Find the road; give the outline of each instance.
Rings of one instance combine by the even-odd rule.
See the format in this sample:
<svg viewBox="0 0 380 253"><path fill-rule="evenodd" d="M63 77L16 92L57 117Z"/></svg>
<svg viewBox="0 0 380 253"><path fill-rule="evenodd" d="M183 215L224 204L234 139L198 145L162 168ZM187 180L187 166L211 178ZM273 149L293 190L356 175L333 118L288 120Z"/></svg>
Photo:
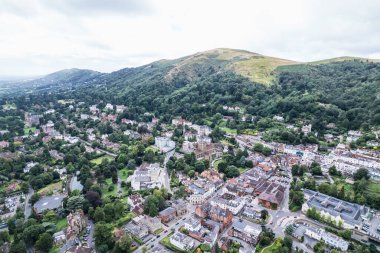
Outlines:
<svg viewBox="0 0 380 253"><path fill-rule="evenodd" d="M111 152L101 148L96 148L94 149L102 152L103 152L108 155L112 156L113 157L117 157L117 154ZM92 143L84 140L80 138L79 137L79 141L86 144L90 146L92 146Z"/></svg>
<svg viewBox="0 0 380 253"><path fill-rule="evenodd" d="M164 179L163 183L165 188L169 190L167 191L170 193L172 193L170 186L170 177L167 170L166 165L170 158L174 155L175 151L176 150L171 150L165 154L164 164L164 168L163 175Z"/></svg>
<svg viewBox="0 0 380 253"><path fill-rule="evenodd" d="M32 207L29 203L29 201L30 197L34 194L34 190L30 187L29 186L29 191L27 195L26 194L25 205L24 214L26 219L30 216L32 211Z"/></svg>

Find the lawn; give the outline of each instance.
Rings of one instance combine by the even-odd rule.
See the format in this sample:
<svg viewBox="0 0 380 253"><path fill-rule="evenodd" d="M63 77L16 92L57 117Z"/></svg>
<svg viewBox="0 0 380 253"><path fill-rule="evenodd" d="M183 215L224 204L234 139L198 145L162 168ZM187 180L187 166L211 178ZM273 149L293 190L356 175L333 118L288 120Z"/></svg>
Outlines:
<svg viewBox="0 0 380 253"><path fill-rule="evenodd" d="M276 247L277 246L276 243L273 243L273 244L266 248L263 248L265 249L261 252L264 253L271 253Z"/></svg>
<svg viewBox="0 0 380 253"><path fill-rule="evenodd" d="M244 134L256 136L257 135L257 131L255 130L249 129L245 129L241 132Z"/></svg>
<svg viewBox="0 0 380 253"><path fill-rule="evenodd" d="M156 235L160 234L163 230L164 232L164 229L162 228L160 228L154 231L155 236Z"/></svg>
<svg viewBox="0 0 380 253"><path fill-rule="evenodd" d="M43 188L38 191L39 194L42 195L47 195L55 193L53 192L61 191L62 189L62 181L58 181L60 182L50 184Z"/></svg>
<svg viewBox="0 0 380 253"><path fill-rule="evenodd" d="M367 192L376 194L380 194L380 181L374 180L370 180L370 184L368 184L367 191Z"/></svg>
<svg viewBox="0 0 380 253"><path fill-rule="evenodd" d="M108 155L104 155L104 156L99 157L89 161L97 165L98 165L102 163L103 159L105 159L109 161L112 161L114 158Z"/></svg>
<svg viewBox="0 0 380 253"><path fill-rule="evenodd" d="M34 127L30 127L28 128L24 128L24 135L28 135L31 131L33 134L36 130L36 128Z"/></svg>
<svg viewBox="0 0 380 253"><path fill-rule="evenodd" d="M63 218L57 221L55 225L56 225L57 231L61 231L63 229L67 227L67 222L66 218L67 217Z"/></svg>
<svg viewBox="0 0 380 253"><path fill-rule="evenodd" d="M118 177L122 180L124 181L125 180L128 178L128 174L129 170L125 168L123 169L118 171Z"/></svg>
<svg viewBox="0 0 380 253"><path fill-rule="evenodd" d="M60 252L60 248L62 248L58 245L55 246L51 249L50 249L49 253L59 253Z"/></svg>
<svg viewBox="0 0 380 253"><path fill-rule="evenodd" d="M229 134L237 134L237 130L236 129L232 129L227 127L221 127L221 131L222 130Z"/></svg>
<svg viewBox="0 0 380 253"><path fill-rule="evenodd" d="M248 170L250 169L246 167L247 168L239 167L238 169L240 173L241 174L242 174Z"/></svg>
<svg viewBox="0 0 380 253"><path fill-rule="evenodd" d="M12 103L13 104L6 103L8 104L3 105L3 109L6 110L13 110L17 109L17 108L16 104Z"/></svg>
<svg viewBox="0 0 380 253"><path fill-rule="evenodd" d="M106 179L106 183L105 184L102 188L102 192L104 197L111 196L116 196L117 190L117 185L112 183L112 179L111 178L107 178L109 179ZM110 185L114 185L114 189L111 191L109 191L109 186L112 186Z"/></svg>
<svg viewBox="0 0 380 253"><path fill-rule="evenodd" d="M220 160L216 160L213 164L213 166L216 170L218 168L218 164L224 160L222 159L218 159Z"/></svg>

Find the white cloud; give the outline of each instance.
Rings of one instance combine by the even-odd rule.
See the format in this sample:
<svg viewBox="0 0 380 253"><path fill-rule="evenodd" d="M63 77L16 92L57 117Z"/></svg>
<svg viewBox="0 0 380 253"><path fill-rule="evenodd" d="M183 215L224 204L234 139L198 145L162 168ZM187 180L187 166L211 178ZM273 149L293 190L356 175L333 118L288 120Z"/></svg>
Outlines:
<svg viewBox="0 0 380 253"><path fill-rule="evenodd" d="M224 47L244 49L263 54L302 61L307 61L344 55L380 58L380 18L377 12L380 8L380 2L375 0L348 1L316 0L271 0L267 1L237 0L232 1L202 0L183 1L155 0L148 1L128 0L21 0L1 0L0 5L0 75L39 75L65 68L87 68L107 72L126 67L136 66L163 58L174 58L218 47Z"/></svg>

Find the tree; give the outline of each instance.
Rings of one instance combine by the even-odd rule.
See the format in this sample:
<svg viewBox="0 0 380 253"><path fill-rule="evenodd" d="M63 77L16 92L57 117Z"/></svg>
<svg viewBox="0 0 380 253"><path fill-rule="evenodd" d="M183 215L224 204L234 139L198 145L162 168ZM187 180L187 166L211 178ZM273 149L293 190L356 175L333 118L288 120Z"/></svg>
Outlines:
<svg viewBox="0 0 380 253"><path fill-rule="evenodd" d="M66 206L66 208L69 212L74 211L81 209L83 209L84 205L86 201L86 199L82 196L73 196L68 199Z"/></svg>
<svg viewBox="0 0 380 253"><path fill-rule="evenodd" d="M41 234L35 245L36 249L37 249L42 252L49 252L53 245L53 240L52 236L48 233L44 233L42 234Z"/></svg>
<svg viewBox="0 0 380 253"><path fill-rule="evenodd" d="M266 209L262 209L264 210L261 210L261 218L264 222L265 221L269 214L267 210Z"/></svg>
<svg viewBox="0 0 380 253"><path fill-rule="evenodd" d="M102 201L101 203L101 198L99 193L95 191L88 191L85 196L86 198L90 203L93 207L95 207L101 205Z"/></svg>
<svg viewBox="0 0 380 253"><path fill-rule="evenodd" d="M132 252L131 245L132 247L132 238L130 236L126 235L125 235L116 243L114 248L113 253L128 253Z"/></svg>
<svg viewBox="0 0 380 253"><path fill-rule="evenodd" d="M289 236L285 236L283 241L283 245L289 249L290 251L292 248L293 242L291 238Z"/></svg>
<svg viewBox="0 0 380 253"><path fill-rule="evenodd" d="M35 193L30 197L29 202L32 206L33 205L40 199L40 195L37 193Z"/></svg>
<svg viewBox="0 0 380 253"><path fill-rule="evenodd" d="M95 225L94 233L95 243L96 246L105 245L109 246L108 247L108 248L112 248L114 243L112 235L112 228L108 225L103 222L100 222Z"/></svg>
<svg viewBox="0 0 380 253"><path fill-rule="evenodd" d="M355 181L358 181L364 178L364 179L368 180L370 177L369 171L368 170L364 168L361 168L359 169L355 172L353 176Z"/></svg>
<svg viewBox="0 0 380 253"><path fill-rule="evenodd" d="M9 253L26 253L26 247L25 243L21 240L17 242L14 242L11 246Z"/></svg>
<svg viewBox="0 0 380 253"><path fill-rule="evenodd" d="M29 245L31 245L35 243L38 239L41 234L45 232L45 230L43 226L39 224L37 225L32 225L28 227L26 227L22 233L22 237L25 243Z"/></svg>
<svg viewBox="0 0 380 253"><path fill-rule="evenodd" d="M104 208L99 207L97 208L96 209L94 213L94 219L96 222L100 222L105 220L105 213L103 209Z"/></svg>

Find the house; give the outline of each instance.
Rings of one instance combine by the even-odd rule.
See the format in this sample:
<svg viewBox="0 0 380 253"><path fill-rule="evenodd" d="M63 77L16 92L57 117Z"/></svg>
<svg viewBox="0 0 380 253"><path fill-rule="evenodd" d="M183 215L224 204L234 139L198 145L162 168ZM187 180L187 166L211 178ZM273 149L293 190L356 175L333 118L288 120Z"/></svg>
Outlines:
<svg viewBox="0 0 380 253"><path fill-rule="evenodd" d="M144 225L148 228L149 232L153 234L156 231L162 228L162 224L159 218L155 217L151 217L144 215L139 215L141 216L137 216L131 220L136 224L140 226L144 226Z"/></svg>
<svg viewBox="0 0 380 253"><path fill-rule="evenodd" d="M180 200L175 200L174 202L173 200L172 207L176 209L177 216L181 216L187 214L188 212L188 206L186 201Z"/></svg>
<svg viewBox="0 0 380 253"><path fill-rule="evenodd" d="M194 152L197 160L207 160L211 161L216 159L222 156L223 152L224 149L222 144L218 143L209 143L205 142L201 141L203 142L197 142L195 145L195 150Z"/></svg>
<svg viewBox="0 0 380 253"><path fill-rule="evenodd" d="M132 182L131 183L131 185L134 190L149 189L160 188L164 186L164 177L162 176L163 172L163 170L158 163L154 163L156 164L142 164L139 168L135 170L133 175L128 178L128 181Z"/></svg>
<svg viewBox="0 0 380 253"><path fill-rule="evenodd" d="M112 104L108 103L107 103L104 109L107 110L113 110L114 109Z"/></svg>
<svg viewBox="0 0 380 253"><path fill-rule="evenodd" d="M190 251L194 248L195 244L194 240L187 236L179 232L177 232L170 237L170 243L182 250L189 251Z"/></svg>
<svg viewBox="0 0 380 253"><path fill-rule="evenodd" d="M255 220L259 220L261 219L261 215L260 211L255 210L251 208L247 208L247 206L242 213L242 216L249 219Z"/></svg>
<svg viewBox="0 0 380 253"><path fill-rule="evenodd" d="M66 242L66 236L64 232L65 231L60 231L53 234L53 239L55 244L60 244Z"/></svg>
<svg viewBox="0 0 380 253"><path fill-rule="evenodd" d="M236 215L241 211L245 204L245 200L243 198L237 197L228 193L226 193L221 196L217 196L212 199L211 198L210 204L213 206L217 206L223 209L227 209L231 211L233 215Z"/></svg>
<svg viewBox="0 0 380 253"><path fill-rule="evenodd" d="M175 147L175 142L166 137L155 137L155 145L160 151L165 153L174 149Z"/></svg>
<svg viewBox="0 0 380 253"><path fill-rule="evenodd" d="M158 215L161 220L162 223L167 223L174 219L176 216L176 209L172 207L169 207L159 212L159 215Z"/></svg>
<svg viewBox="0 0 380 253"><path fill-rule="evenodd" d="M315 239L319 241L323 241L327 244L335 248L342 250L343 252L347 252L348 247L349 243L336 235L325 231L324 229L313 227L307 227L306 232L305 230L305 235L311 238Z"/></svg>
<svg viewBox="0 0 380 253"><path fill-rule="evenodd" d="M184 226L186 230L193 232L198 231L200 231L201 227L201 225L200 221L192 217L189 218L189 219L184 222Z"/></svg>
<svg viewBox="0 0 380 253"><path fill-rule="evenodd" d="M230 236L238 238L250 244L255 245L257 244L259 236L261 233L261 226L253 223L249 224L246 221L242 220L238 220L233 223L231 228L228 233Z"/></svg>
<svg viewBox="0 0 380 253"><path fill-rule="evenodd" d="M231 224L233 216L231 211L227 209L223 209L217 206L213 206L209 203L205 203L205 204L196 207L195 213L197 217L204 219L206 219L207 218L217 222L221 222L222 224L222 229L223 229Z"/></svg>
<svg viewBox="0 0 380 253"><path fill-rule="evenodd" d="M124 226L124 230L128 233L129 233L138 238L141 239L145 238L149 233L149 230L147 226L145 225L138 225L133 222L129 222Z"/></svg>
<svg viewBox="0 0 380 253"><path fill-rule="evenodd" d="M26 111L25 116L25 120L27 125L30 126L35 125L39 125L40 123L40 118L44 117L42 115L27 113Z"/></svg>
<svg viewBox="0 0 380 253"><path fill-rule="evenodd" d="M282 185L274 182L270 182L266 180L261 180L261 181L255 190L255 192L258 196L259 203L268 208L275 209L277 209L281 204L283 200L286 188Z"/></svg>
<svg viewBox="0 0 380 253"><path fill-rule="evenodd" d="M198 179L188 186L187 190L192 193L189 200L191 204L198 205L203 204L207 198L209 198L216 189L216 188L215 184L204 179Z"/></svg>
<svg viewBox="0 0 380 253"><path fill-rule="evenodd" d="M124 112L127 108L126 106L122 105L116 105L116 113L120 113Z"/></svg>
<svg viewBox="0 0 380 253"><path fill-rule="evenodd" d="M311 124L308 125L306 125L302 126L301 131L303 133L305 134L303 135L308 135L310 132L311 134L312 126Z"/></svg>
<svg viewBox="0 0 380 253"><path fill-rule="evenodd" d="M9 142L5 141L0 141L0 148L5 148L9 147Z"/></svg>
<svg viewBox="0 0 380 253"><path fill-rule="evenodd" d="M25 173L29 173L30 169L39 164L40 163L34 162L28 162L24 168L23 171Z"/></svg>
<svg viewBox="0 0 380 253"><path fill-rule="evenodd" d="M80 117L81 120L85 120L89 119L90 116L87 114L81 114Z"/></svg>

